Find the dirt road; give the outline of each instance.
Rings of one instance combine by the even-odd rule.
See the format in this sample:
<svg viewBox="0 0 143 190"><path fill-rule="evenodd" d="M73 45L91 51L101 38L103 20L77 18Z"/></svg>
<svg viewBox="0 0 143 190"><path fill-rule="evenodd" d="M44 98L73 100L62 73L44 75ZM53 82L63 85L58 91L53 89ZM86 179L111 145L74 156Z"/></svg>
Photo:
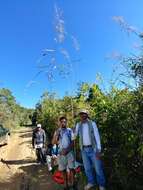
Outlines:
<svg viewBox="0 0 143 190"><path fill-rule="evenodd" d="M35 153L32 149L31 144L31 128L23 128L21 129L13 132L11 136L9 144L6 146L0 147L0 190L53 190L59 190L63 189L60 185L54 184L56 183L52 181L51 175L48 171L46 166L37 165L35 162Z"/></svg>

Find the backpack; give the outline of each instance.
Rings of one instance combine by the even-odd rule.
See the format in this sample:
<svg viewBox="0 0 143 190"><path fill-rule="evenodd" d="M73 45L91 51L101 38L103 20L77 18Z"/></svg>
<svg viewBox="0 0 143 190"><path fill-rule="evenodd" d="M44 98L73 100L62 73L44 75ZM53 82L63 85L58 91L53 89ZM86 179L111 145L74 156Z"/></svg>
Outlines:
<svg viewBox="0 0 143 190"><path fill-rule="evenodd" d="M70 144L72 140L71 138L71 134L72 132L70 128L66 128L66 131ZM62 138L62 135L60 131L60 135L59 138ZM62 131L62 130L61 129L61 131Z"/></svg>

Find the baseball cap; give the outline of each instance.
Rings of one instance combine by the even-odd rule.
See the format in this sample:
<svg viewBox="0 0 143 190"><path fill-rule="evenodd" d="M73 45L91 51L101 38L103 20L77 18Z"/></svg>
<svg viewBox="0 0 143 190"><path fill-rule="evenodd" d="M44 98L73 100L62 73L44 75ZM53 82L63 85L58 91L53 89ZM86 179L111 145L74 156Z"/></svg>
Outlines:
<svg viewBox="0 0 143 190"><path fill-rule="evenodd" d="M41 128L41 124L37 124L37 128Z"/></svg>
<svg viewBox="0 0 143 190"><path fill-rule="evenodd" d="M84 109L81 109L79 112L79 114L84 113L88 115L89 114L88 110Z"/></svg>

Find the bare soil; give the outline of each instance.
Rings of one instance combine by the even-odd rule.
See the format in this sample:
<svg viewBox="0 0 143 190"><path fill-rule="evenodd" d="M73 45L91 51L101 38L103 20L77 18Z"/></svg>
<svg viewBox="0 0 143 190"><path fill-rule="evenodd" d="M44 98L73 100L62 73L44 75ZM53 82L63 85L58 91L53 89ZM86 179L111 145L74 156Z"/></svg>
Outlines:
<svg viewBox="0 0 143 190"><path fill-rule="evenodd" d="M13 131L10 138L9 143L8 145L2 146L0 148L0 190L62 190L63 188L62 186L55 183L52 179L52 175L48 171L47 166L38 165L35 161L36 159L35 155L35 151L32 149L31 142L32 129L30 128L21 128L21 129Z"/></svg>

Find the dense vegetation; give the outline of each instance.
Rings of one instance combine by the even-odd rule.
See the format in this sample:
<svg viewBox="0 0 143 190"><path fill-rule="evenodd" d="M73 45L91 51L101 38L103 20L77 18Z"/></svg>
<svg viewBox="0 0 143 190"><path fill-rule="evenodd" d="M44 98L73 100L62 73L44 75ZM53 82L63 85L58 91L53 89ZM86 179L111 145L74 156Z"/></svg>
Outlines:
<svg viewBox="0 0 143 190"><path fill-rule="evenodd" d="M57 125L58 119L60 115L66 115L69 120L69 126L74 128L74 124L78 119L77 114L79 109L85 107L90 111L91 118L97 122L101 134L103 151L103 156L105 168L105 171L107 178L108 189L113 190L123 189L130 190L135 189L137 190L142 189L143 185L142 179L143 163L143 127L143 89L141 86L134 90L131 90L127 88L119 89L112 87L111 92L103 92L98 85L94 84L91 86L86 83L82 83L79 87L77 93L74 97L66 96L62 99L57 99L55 95L47 92L44 93L36 107L35 111L26 109L19 106L16 102L10 91L6 89L0 89L0 121L8 127L13 127L15 126L29 124L29 116L32 112L34 117L30 117L35 125L37 122L41 122L43 126L46 130L50 140Z"/></svg>
<svg viewBox="0 0 143 190"><path fill-rule="evenodd" d="M70 127L74 127L74 123L78 120L77 113L80 108L87 108L90 112L91 118L97 122L101 135L103 150L103 158L105 166L105 171L107 178L107 183L108 189L113 190L142 190L143 188L143 126L143 58L142 51L140 55L135 55L124 58L120 61L123 63L126 63L127 73L123 73L127 78L130 77L135 80L134 81L132 88L127 85L122 88L117 88L116 86L112 85L109 91L105 91L100 88L97 84L90 85L86 83L82 83L79 87L77 92L74 97L66 96L62 99L57 99L55 94L53 94L46 92L44 93L36 107L35 113L33 118L42 124L46 130L50 140L57 125L59 115L66 115L68 119ZM127 84L127 79L126 81L121 81ZM142 35L138 36L142 39Z"/></svg>
<svg viewBox="0 0 143 190"><path fill-rule="evenodd" d="M16 102L15 98L12 94L12 93L9 89L1 88L0 91L0 123L4 125L7 128L15 128L20 126L27 125L31 124L31 120L29 116L32 115L33 111L32 109L27 109L23 107L22 107Z"/></svg>
<svg viewBox="0 0 143 190"><path fill-rule="evenodd" d="M103 151L103 157L105 165L105 170L107 177L109 189L123 189L121 190L128 189L130 190L135 189L142 189L143 184L142 180L142 172L143 166L142 162L143 148L142 122L143 116L143 111L142 107L143 103L143 90L142 88L132 91L126 88L121 90L113 87L111 91L107 93L103 93L95 83L91 86L85 83L82 83L76 97L71 97L67 96L60 100L56 99L53 94L45 93L42 97L40 102L37 106L36 110L37 114L37 120L42 123L49 135L50 138L57 125L58 117L61 115L66 115L69 120L69 126L73 128L75 121L79 118L75 116L79 109L85 107L89 109L90 111L91 118L97 122L101 135L102 139Z"/></svg>

